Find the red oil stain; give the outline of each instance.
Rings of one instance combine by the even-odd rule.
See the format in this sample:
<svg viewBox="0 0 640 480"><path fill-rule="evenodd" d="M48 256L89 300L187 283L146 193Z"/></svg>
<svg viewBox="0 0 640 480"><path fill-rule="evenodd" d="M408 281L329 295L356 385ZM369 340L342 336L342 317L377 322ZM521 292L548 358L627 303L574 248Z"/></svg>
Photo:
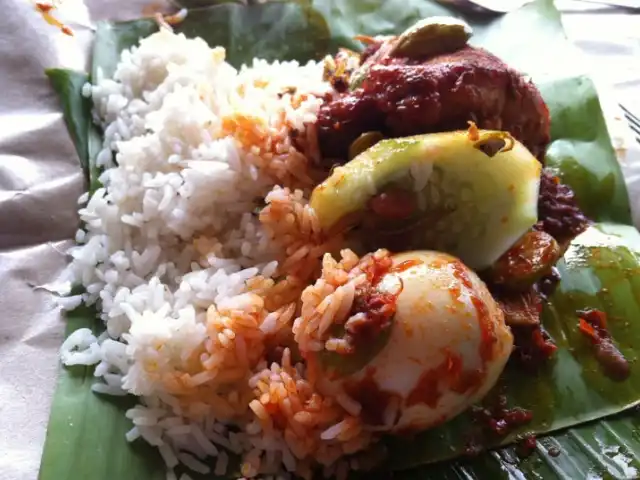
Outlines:
<svg viewBox="0 0 640 480"><path fill-rule="evenodd" d="M481 335L479 349L479 354L483 364L493 359L493 354L494 346L497 340L494 327L491 316L484 301L474 295L471 300L475 308L476 308Z"/></svg>
<svg viewBox="0 0 640 480"><path fill-rule="evenodd" d="M443 371L444 366L446 369L446 364L441 364L440 366L423 372L418 381L410 393L407 399L407 406L411 406L421 404L425 404L431 408L435 408L436 407L441 396L440 387L439 389L440 383L447 371Z"/></svg>
<svg viewBox="0 0 640 480"><path fill-rule="evenodd" d="M395 273L400 273L405 271L415 266L421 265L423 263L421 260L415 259L409 259L411 260L406 260L391 268L390 272Z"/></svg>
<svg viewBox="0 0 640 480"><path fill-rule="evenodd" d="M461 395L466 394L471 394L477 391L481 386L485 377L485 371L480 369L472 370L463 371L451 382L451 390Z"/></svg>
<svg viewBox="0 0 640 480"><path fill-rule="evenodd" d="M466 288L472 289L473 285L467 273L467 267L459 261L456 260L449 263L453 269L453 273L454 277L458 279Z"/></svg>
<svg viewBox="0 0 640 480"><path fill-rule="evenodd" d="M407 406L420 404L424 404L432 408L436 407L440 398L442 395L441 388L445 385L457 393L465 393L480 386L483 376L482 372L478 373L474 372L468 372L463 370L463 362L461 356L445 348L443 361L434 368L423 372L418 381L410 393L407 399Z"/></svg>

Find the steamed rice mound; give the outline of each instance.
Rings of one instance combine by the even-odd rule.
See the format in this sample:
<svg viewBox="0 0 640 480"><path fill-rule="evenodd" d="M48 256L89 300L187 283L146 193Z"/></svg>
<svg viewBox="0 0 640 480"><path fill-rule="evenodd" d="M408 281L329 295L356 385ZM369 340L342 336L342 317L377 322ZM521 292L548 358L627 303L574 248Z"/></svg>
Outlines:
<svg viewBox="0 0 640 480"><path fill-rule="evenodd" d="M358 257L346 249L336 261L328 253L340 250L340 237L325 238L306 199L317 178L312 161L291 143L292 131L306 152L318 151L312 125L324 97L332 94L331 86L322 79L322 63L268 62L257 60L238 71L226 62L223 48L211 48L203 41L161 30L123 53L112 79L98 75L95 85L86 85L83 93L93 99L95 120L104 130L104 147L97 157L102 187L80 199L82 223L64 280L84 287L85 294L63 298L64 308L95 304L107 330L97 338L86 328L74 332L60 348L64 364L96 365L94 393L139 396L139 405L125 413L133 424L126 440L141 439L157 447L167 465L169 479L176 478L174 468L181 464L199 473L237 473L244 477L297 474L310 479L314 470L341 477L365 464L366 458L352 455L366 450L376 439L358 418L359 404L342 392L328 394L317 390L312 368L300 359L299 350L333 348L323 333L336 317L345 321L358 283L364 281ZM232 469L231 455L239 455L242 463Z"/></svg>

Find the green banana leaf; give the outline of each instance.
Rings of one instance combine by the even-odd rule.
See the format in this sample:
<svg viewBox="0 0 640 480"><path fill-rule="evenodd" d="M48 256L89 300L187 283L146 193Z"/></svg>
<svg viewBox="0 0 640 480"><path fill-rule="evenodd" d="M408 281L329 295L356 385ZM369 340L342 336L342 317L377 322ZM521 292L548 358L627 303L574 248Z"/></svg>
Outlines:
<svg viewBox="0 0 640 480"><path fill-rule="evenodd" d="M89 80L89 75L82 72L54 68L44 71L62 101L62 106L66 125L75 145L82 168L89 183L89 190L92 194L99 186L98 177L100 173L94 161L95 157L102 147L101 135L92 120L91 107L91 100L82 96L82 88Z"/></svg>
<svg viewBox="0 0 640 480"><path fill-rule="evenodd" d="M552 114L552 141L546 160L575 191L582 208L597 223L573 242L559 266L563 280L544 312L543 322L560 347L555 360L536 376L525 376L508 369L496 391L507 395L511 404L533 410L533 422L488 446L510 443L523 433L543 434L574 427L541 440L532 456L521 460L512 446L471 458L424 466L395 475L406 478L636 478L640 462L640 441L633 412L588 424L583 424L625 411L640 402L640 372L635 366L637 355L632 346L640 339L640 325L633 323L639 314L640 288L640 235L631 225L627 192L608 135L594 86L574 59L578 56L564 36L558 13L551 0L540 0L499 18L464 17L475 29L474 43L487 48L533 78L541 90ZM201 36L212 45L225 45L229 62L237 66L257 56L269 59L317 60L341 46L360 48L351 38L360 33L372 35L397 33L419 19L431 15L462 15L429 0L313 0L244 6L233 2L217 2L213 7L194 9L177 29L189 36ZM91 369L62 369L55 394L40 475L41 480L86 479L162 479L165 474L155 451L143 444L126 445L123 434L131 427L123 412L135 399L108 399L91 393ZM98 173L92 161L100 146L99 132L91 123L90 103L81 99L81 89L89 74L53 69L47 72L61 99L67 124L93 191L98 184ZM409 441L397 439L387 442L391 453L386 470L401 470L462 455L471 419L464 414L452 422ZM624 383L615 383L603 375L577 325L576 309L597 308L608 313L613 338L632 365L632 376ZM158 28L150 19L123 23L100 23L94 44L92 76L113 74L120 52ZM100 329L93 313L82 309L69 318L68 333L81 326ZM561 452L557 458L546 450L553 447Z"/></svg>

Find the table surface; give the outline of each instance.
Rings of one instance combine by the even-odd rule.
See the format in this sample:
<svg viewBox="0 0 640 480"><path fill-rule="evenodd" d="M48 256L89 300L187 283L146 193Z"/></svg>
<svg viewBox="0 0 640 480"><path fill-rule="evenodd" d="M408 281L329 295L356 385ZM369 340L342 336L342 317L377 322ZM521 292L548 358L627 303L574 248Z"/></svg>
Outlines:
<svg viewBox="0 0 640 480"><path fill-rule="evenodd" d="M32 288L50 282L64 265L63 250L69 246L76 227L75 207L83 182L74 148L67 135L56 98L42 74L44 68L55 66L83 68L86 60L86 48L90 41L90 28L77 27L74 40L60 35L36 17L31 3L24 0L0 0L0 10L13 12L0 18L0 84L5 92L0 97L0 244L0 396L0 480L34 480L37 476L57 369L57 350L62 340L63 325L49 294ZM610 123L615 147L621 147L621 163L631 190L636 224L640 225L640 154L616 106L620 102L640 116L640 14L576 1L558 0L567 34L582 52L600 92L604 109ZM108 17L116 5L119 18L138 15L146 1L65 0L72 23L89 25L91 21ZM54 191L56 202L50 201Z"/></svg>

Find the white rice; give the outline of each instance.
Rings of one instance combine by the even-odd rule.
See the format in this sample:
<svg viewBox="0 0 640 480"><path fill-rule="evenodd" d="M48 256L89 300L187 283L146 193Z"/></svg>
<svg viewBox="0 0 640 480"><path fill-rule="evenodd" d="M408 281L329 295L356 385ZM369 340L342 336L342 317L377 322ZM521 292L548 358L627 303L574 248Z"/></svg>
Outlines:
<svg viewBox="0 0 640 480"><path fill-rule="evenodd" d="M168 468L167 478L177 478L172 469L181 463L195 472L225 474L230 459L224 449L238 453L251 450L247 433L231 433L206 404L183 405L167 388L163 379L185 369L190 359L207 341L207 310L210 306L231 311L253 308L245 283L260 274L267 278L277 275L279 247L274 245L253 212L256 198L263 198L277 182L258 167L260 152L248 151L236 135L225 130L225 119L248 115L269 134L283 134L286 141L275 150L285 161L290 149L288 128L305 129L305 124L313 121L329 85L322 80L322 64L254 61L251 66L237 70L224 61L224 49L210 48L202 39L191 39L163 30L141 41L139 46L123 52L113 79L106 79L100 71L95 85L84 85L83 94L93 99L95 121L104 129L104 148L97 156L97 164L105 169L99 178L103 186L90 197L85 193L78 199L80 218L85 227L76 234L78 245L70 250L71 262L61 281L84 285L84 294L60 299L61 306L70 311L81 304L96 305L108 335L99 339L87 328L73 332L60 349L64 365L96 365L95 374L101 381L91 387L97 394L140 396L140 404L127 412L133 428L125 435L128 442L141 438L158 448ZM261 453L254 449L249 455L248 474L257 475ZM295 469L295 461L284 444L280 457L289 471ZM278 318L274 315L260 327L268 334L275 328ZM301 101L294 108L290 93L281 93L294 86ZM204 236L209 249L203 254L196 240ZM238 350L247 352L246 339L238 339ZM217 337L230 338L226 329ZM202 382L216 379L203 375Z"/></svg>

